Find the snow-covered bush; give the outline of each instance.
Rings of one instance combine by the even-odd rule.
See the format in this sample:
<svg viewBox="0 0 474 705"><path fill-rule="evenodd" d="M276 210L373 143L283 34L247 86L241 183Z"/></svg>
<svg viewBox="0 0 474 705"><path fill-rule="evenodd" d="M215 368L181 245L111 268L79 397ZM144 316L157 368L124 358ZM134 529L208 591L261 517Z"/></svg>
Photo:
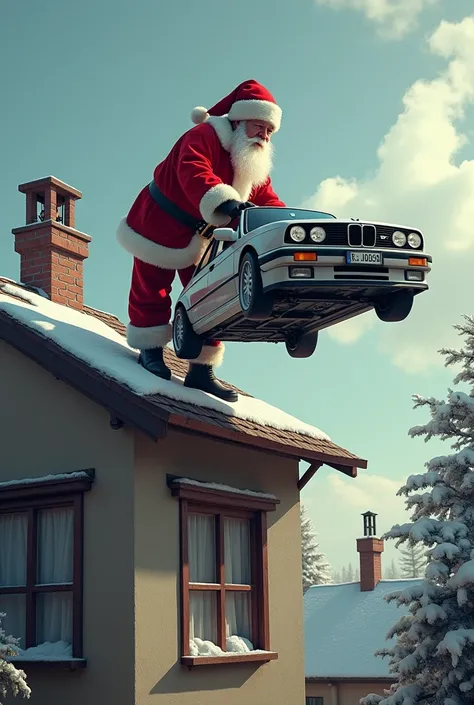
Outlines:
<svg viewBox="0 0 474 705"><path fill-rule="evenodd" d="M446 401L414 396L415 407L428 407L432 418L426 425L413 428L409 432L412 437L423 436L428 440L433 437L451 442L452 454L432 458L426 465L426 473L411 476L397 494L406 496L406 507L412 511L411 522L393 527L386 537L397 539L397 543L424 547L427 561L424 577L419 584L386 596L405 607L405 612L386 637L395 637L394 645L376 653L388 659L394 683L384 696L371 694L361 700L362 705L413 705L418 702L433 705L474 705L474 317L465 317L465 324L455 327L465 339L465 348L459 351L442 350L447 366L457 364L462 368L454 379L454 384L467 383L469 392L449 390Z"/></svg>
<svg viewBox="0 0 474 705"><path fill-rule="evenodd" d="M2 620L6 615L0 612L0 698L5 698L9 692L15 696L20 694L24 697L29 698L31 693L29 686L27 685L25 672L16 668L12 663L5 661L5 657L11 657L17 655L17 648L19 644L19 640L11 636L6 634L2 626Z"/></svg>

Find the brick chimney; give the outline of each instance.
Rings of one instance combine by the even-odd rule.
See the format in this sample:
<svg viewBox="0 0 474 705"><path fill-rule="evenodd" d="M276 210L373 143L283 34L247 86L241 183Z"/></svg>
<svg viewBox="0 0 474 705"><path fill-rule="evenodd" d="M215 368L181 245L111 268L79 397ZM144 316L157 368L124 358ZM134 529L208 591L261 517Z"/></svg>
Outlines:
<svg viewBox="0 0 474 705"><path fill-rule="evenodd" d="M357 539L357 549L360 555L360 591L373 591L382 577L381 555L384 550L384 541L376 537L376 528L375 513L369 511L362 514L364 521L364 538Z"/></svg>
<svg viewBox="0 0 474 705"><path fill-rule="evenodd" d="M83 262L88 256L88 243L92 240L89 236L75 229L75 201L82 197L81 192L52 176L18 185L18 190L26 195L26 225L11 230L15 237L15 251L20 254L20 279L21 283L42 289L53 302L81 310L83 306Z"/></svg>

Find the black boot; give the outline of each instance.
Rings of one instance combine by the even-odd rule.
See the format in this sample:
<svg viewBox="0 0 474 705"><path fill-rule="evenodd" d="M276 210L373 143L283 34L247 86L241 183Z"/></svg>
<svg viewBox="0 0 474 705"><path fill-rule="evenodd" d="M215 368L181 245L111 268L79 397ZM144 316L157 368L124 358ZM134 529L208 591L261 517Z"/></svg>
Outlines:
<svg viewBox="0 0 474 705"><path fill-rule="evenodd" d="M163 348L159 347L153 349L141 350L138 361L140 365L153 374L163 379L167 380L171 380L171 372L165 363L163 357Z"/></svg>
<svg viewBox="0 0 474 705"><path fill-rule="evenodd" d="M234 390L227 388L216 379L212 365L199 364L195 363L190 363L189 369L183 386L200 390L208 393L226 402L236 402L238 399L238 395Z"/></svg>

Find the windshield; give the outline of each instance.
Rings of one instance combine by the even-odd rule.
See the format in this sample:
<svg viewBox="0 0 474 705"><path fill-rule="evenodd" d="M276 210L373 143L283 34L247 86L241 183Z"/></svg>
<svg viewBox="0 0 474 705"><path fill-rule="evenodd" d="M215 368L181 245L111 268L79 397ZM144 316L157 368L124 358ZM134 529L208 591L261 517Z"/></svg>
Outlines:
<svg viewBox="0 0 474 705"><path fill-rule="evenodd" d="M297 220L332 219L336 217L330 214L313 210L298 209L262 207L255 207L247 210L247 222L246 227L247 231L251 231L265 224L282 220Z"/></svg>

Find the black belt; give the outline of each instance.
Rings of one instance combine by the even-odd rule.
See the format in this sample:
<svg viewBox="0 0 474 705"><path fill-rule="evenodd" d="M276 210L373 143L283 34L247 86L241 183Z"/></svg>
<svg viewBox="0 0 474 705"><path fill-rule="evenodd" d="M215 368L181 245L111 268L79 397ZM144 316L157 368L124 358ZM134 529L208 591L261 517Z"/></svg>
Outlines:
<svg viewBox="0 0 474 705"><path fill-rule="evenodd" d="M171 201L162 193L153 180L148 187L150 194L155 202L169 215L199 234L207 238L211 237L214 227L208 224L204 220L195 218L182 209Z"/></svg>

